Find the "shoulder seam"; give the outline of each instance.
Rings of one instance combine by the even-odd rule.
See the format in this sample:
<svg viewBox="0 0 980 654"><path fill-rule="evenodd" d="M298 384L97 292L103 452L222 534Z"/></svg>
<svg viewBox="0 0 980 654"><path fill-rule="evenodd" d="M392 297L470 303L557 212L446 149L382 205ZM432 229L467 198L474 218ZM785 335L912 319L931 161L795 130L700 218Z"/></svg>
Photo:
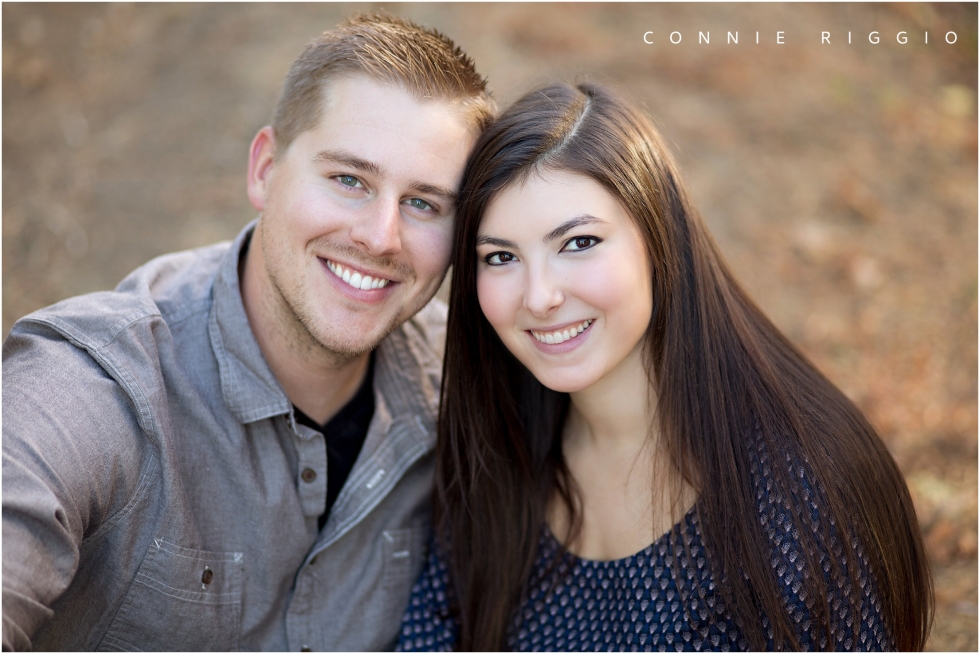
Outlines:
<svg viewBox="0 0 980 654"><path fill-rule="evenodd" d="M84 539L93 540L102 536L104 532L108 531L120 521L135 510L139 502L146 492L149 486L152 473L159 468L159 460L154 451L149 449L149 461L144 465L135 489L126 504L118 511L104 520L95 532Z"/></svg>
<svg viewBox="0 0 980 654"><path fill-rule="evenodd" d="M102 343L86 338L85 334L77 330L68 322L57 318L39 317L31 317L31 321L47 325L65 337L71 344L84 350L118 383L122 386L123 390L133 401L137 409L138 423L145 433L156 440L160 437L145 392L133 376L116 362L106 348L110 345L129 327L144 320L162 316L157 312L140 312L140 315L121 318L108 332L106 339Z"/></svg>

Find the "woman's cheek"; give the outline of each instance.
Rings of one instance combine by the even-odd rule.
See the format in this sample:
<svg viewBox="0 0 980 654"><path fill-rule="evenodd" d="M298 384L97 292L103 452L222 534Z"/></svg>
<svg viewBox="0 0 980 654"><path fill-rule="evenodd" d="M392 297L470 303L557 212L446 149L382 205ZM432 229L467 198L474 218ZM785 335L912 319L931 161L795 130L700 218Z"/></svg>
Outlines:
<svg viewBox="0 0 980 654"><path fill-rule="evenodd" d="M631 312L642 309L644 304L651 300L652 284L649 278L649 268L642 245L632 247L621 247L601 260L597 260L589 274L581 278L580 294L587 295L595 307L611 312L621 309L629 308Z"/></svg>
<svg viewBox="0 0 980 654"><path fill-rule="evenodd" d="M515 313L510 307L509 296L513 294L508 289L507 280L503 279L501 275L497 275L492 271L478 273L477 284L477 291L480 307L485 317L498 333L505 330L508 325L513 325Z"/></svg>
<svg viewBox="0 0 980 654"><path fill-rule="evenodd" d="M574 295L579 301L604 313L610 306L614 307L629 298L624 296L624 290L621 280L614 270L609 270L618 266L617 261L611 259L593 262L593 265L580 267L567 280L568 295Z"/></svg>

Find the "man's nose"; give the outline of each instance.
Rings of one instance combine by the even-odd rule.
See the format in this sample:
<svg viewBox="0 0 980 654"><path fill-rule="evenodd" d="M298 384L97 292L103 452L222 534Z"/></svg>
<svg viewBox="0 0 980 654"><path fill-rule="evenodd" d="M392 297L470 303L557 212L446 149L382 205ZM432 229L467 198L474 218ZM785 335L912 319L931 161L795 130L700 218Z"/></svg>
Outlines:
<svg viewBox="0 0 980 654"><path fill-rule="evenodd" d="M354 242L361 246L366 253L376 257L391 256L401 252L401 216L400 203L393 199L380 198L366 208L365 212L353 225L351 231L351 237Z"/></svg>
<svg viewBox="0 0 980 654"><path fill-rule="evenodd" d="M541 265L529 268L524 297L524 308L536 317L546 317L563 303L564 297L560 281L557 277L555 272L546 265Z"/></svg>

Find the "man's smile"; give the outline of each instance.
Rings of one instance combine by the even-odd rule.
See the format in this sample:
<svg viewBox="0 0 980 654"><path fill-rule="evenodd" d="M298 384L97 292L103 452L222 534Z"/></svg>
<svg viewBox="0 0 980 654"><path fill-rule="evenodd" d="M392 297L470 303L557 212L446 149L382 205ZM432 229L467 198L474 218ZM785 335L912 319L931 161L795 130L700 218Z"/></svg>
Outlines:
<svg viewBox="0 0 980 654"><path fill-rule="evenodd" d="M348 266L343 265L328 259L323 259L329 271L353 288L363 290L371 290L380 289L385 287L392 281L377 275L373 276L365 272L358 271Z"/></svg>

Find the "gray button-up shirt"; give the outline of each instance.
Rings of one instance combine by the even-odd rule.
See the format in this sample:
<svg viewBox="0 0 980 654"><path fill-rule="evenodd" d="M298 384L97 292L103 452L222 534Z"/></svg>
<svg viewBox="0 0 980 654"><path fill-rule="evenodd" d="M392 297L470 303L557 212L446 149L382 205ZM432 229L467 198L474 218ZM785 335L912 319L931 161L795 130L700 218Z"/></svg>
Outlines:
<svg viewBox="0 0 980 654"><path fill-rule="evenodd" d="M233 242L155 259L128 276L115 291L72 298L17 322L3 346L3 649L157 650L381 650L393 647L412 583L419 572L428 526L436 408L446 307L435 302L387 337L377 349L374 376L375 412L362 451L321 532L316 523L326 504L327 451L321 434L296 423L290 402L265 361L249 327L239 290L238 261L252 234L250 225Z"/></svg>

